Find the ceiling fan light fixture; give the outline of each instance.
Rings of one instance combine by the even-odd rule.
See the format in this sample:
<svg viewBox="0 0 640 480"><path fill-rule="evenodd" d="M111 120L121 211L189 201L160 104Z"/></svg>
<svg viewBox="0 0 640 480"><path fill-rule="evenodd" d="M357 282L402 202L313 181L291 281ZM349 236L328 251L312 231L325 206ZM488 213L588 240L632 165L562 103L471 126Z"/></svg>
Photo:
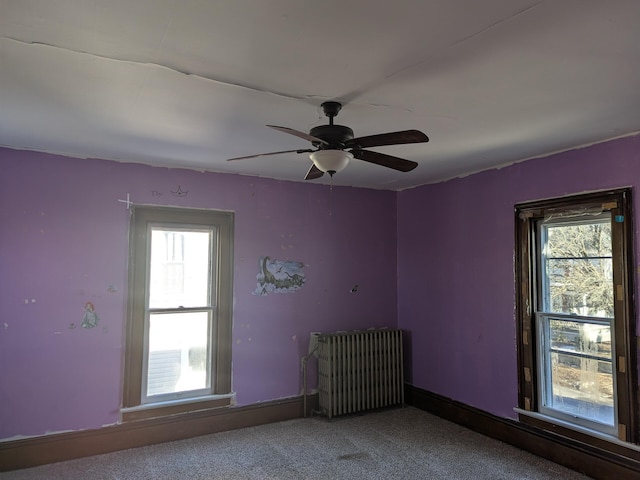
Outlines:
<svg viewBox="0 0 640 480"><path fill-rule="evenodd" d="M349 163L353 157L352 153L341 150L332 150L328 149L326 150L322 150L316 151L310 154L310 158L316 167L323 172L328 173L332 175L343 170Z"/></svg>

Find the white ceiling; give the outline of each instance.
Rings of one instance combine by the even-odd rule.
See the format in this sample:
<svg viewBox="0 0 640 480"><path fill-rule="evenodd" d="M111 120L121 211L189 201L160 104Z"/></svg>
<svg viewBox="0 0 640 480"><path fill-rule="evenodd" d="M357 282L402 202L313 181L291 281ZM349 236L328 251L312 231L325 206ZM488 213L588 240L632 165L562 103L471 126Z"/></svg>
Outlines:
<svg viewBox="0 0 640 480"><path fill-rule="evenodd" d="M315 2L295 0L0 0L0 145L76 156L253 175L302 181L311 163L306 154L287 154L227 162L230 157L309 147L307 141L264 127L270 123L304 131L327 122L319 107L324 100L339 100L345 104L335 122L349 126L360 136L414 128L429 134L430 143L372 149L419 162L418 168L406 174L356 160L334 177L333 184L399 190L640 131L640 0L324 0ZM329 183L328 175L313 183Z"/></svg>

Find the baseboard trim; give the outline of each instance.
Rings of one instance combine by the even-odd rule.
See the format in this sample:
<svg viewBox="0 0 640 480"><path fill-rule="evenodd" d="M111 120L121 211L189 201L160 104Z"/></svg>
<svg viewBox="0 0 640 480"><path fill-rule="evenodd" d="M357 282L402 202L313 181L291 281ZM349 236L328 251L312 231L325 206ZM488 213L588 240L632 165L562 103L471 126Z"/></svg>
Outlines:
<svg viewBox="0 0 640 480"><path fill-rule="evenodd" d="M48 435L0 443L0 471L9 471L149 445L190 438L208 434L288 420L304 416L302 396L238 407L229 407L183 414L170 417L136 421L97 429ZM409 385L405 385L405 403L416 407L495 439L502 441L600 480L640 479L640 456L630 448L627 455L577 441L537 427L501 417L434 393ZM317 394L307 397L308 411L317 410Z"/></svg>
<svg viewBox="0 0 640 480"><path fill-rule="evenodd" d="M98 429L47 435L5 442L0 442L0 471L9 471L128 449L242 428L299 418L304 416L302 396L238 407L229 407L181 414L168 417L128 422ZM308 411L317 410L317 395L312 395L307 397Z"/></svg>
<svg viewBox="0 0 640 480"><path fill-rule="evenodd" d="M544 429L517 421L496 416L487 412L440 395L409 385L405 385L405 397L406 403L490 437L512 445L597 479L603 480L640 479L640 455L630 448L625 455L617 445L614 451L575 440Z"/></svg>

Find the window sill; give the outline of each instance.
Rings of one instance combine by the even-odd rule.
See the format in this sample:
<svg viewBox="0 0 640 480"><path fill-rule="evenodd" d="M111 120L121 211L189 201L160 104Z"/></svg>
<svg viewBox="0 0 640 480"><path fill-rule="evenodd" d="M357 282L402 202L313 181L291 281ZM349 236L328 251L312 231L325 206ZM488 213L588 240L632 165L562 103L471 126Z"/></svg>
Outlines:
<svg viewBox="0 0 640 480"><path fill-rule="evenodd" d="M122 421L127 422L146 419L164 417L185 413L212 409L231 406L235 404L235 393L221 395L212 395L188 399L168 401L141 405L129 407L124 407L120 409Z"/></svg>
<svg viewBox="0 0 640 480"><path fill-rule="evenodd" d="M577 440L594 445L601 446L604 444L616 446L640 452L640 446L621 440L613 435L608 434L564 421L553 417L536 412L529 411L518 408L514 408L514 412L518 414L520 421L527 424Z"/></svg>

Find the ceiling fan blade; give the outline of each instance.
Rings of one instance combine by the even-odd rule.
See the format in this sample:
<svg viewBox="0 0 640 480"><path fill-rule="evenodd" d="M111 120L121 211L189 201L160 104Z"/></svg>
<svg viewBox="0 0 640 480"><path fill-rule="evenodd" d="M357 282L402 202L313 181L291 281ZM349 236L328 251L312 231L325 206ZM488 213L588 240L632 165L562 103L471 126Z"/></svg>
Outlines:
<svg viewBox="0 0 640 480"><path fill-rule="evenodd" d="M290 134L309 141L315 143L327 144L327 142L319 138L297 130L286 127L277 126L271 125L265 125L268 127L285 133Z"/></svg>
<svg viewBox="0 0 640 480"><path fill-rule="evenodd" d="M227 161L231 161L247 159L263 156L275 155L287 153L299 153L297 154L308 152L313 152L314 150L309 149L305 149L301 150L297 149L295 150L280 151L274 152L264 153L238 157L227 159Z"/></svg>
<svg viewBox="0 0 640 480"><path fill-rule="evenodd" d="M323 172L319 169L312 162L312 164L310 168L305 177L305 180L311 180L319 178L323 176L324 172Z"/></svg>
<svg viewBox="0 0 640 480"><path fill-rule="evenodd" d="M351 152L355 158L371 163L383 166L403 172L407 172L412 170L418 166L416 162L372 151L356 149L358 150L351 150Z"/></svg>
<svg viewBox="0 0 640 480"><path fill-rule="evenodd" d="M416 130L404 130L406 131L401 131L355 138L346 141L344 145L348 148L366 148L380 146L428 142L429 138L423 132Z"/></svg>

